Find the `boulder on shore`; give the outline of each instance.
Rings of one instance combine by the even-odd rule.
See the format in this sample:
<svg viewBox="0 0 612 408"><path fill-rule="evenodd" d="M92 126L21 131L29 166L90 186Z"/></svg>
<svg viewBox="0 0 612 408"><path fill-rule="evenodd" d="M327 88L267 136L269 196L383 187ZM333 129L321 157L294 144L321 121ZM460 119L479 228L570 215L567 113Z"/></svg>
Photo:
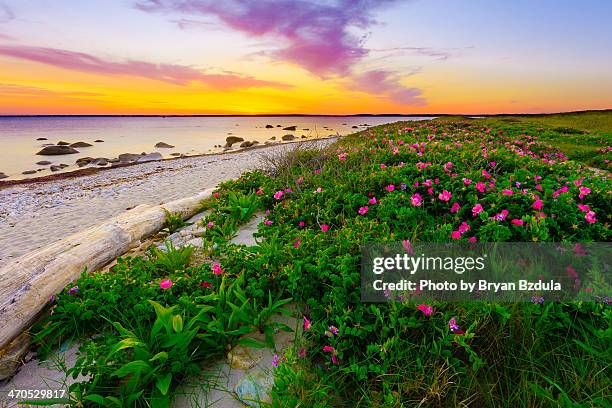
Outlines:
<svg viewBox="0 0 612 408"><path fill-rule="evenodd" d="M34 174L38 171L34 170L26 170L28 171L23 171L22 174L25 175L29 175Z"/></svg>
<svg viewBox="0 0 612 408"><path fill-rule="evenodd" d="M55 146L45 146L43 149L36 153L38 155L57 155L74 154L79 153L79 151L69 146L65 145L59 145Z"/></svg>
<svg viewBox="0 0 612 408"><path fill-rule="evenodd" d="M264 127L268 129L270 128L273 128L274 126L270 124L268 124Z"/></svg>
<svg viewBox="0 0 612 408"><path fill-rule="evenodd" d="M243 138L235 136L228 136L226 139L226 146L224 147L231 147L234 143L243 142L244 140Z"/></svg>
<svg viewBox="0 0 612 408"><path fill-rule="evenodd" d="M251 147L253 146L253 142L251 141L246 141L240 144L241 149L242 148L246 148Z"/></svg>
<svg viewBox="0 0 612 408"><path fill-rule="evenodd" d="M137 160L137 159L142 156L138 154L124 153L118 156L119 161L122 162L132 162Z"/></svg>
<svg viewBox="0 0 612 408"><path fill-rule="evenodd" d="M135 161L139 163L153 161L160 160L164 159L161 153L156 152L148 154L142 155Z"/></svg>
<svg viewBox="0 0 612 408"><path fill-rule="evenodd" d="M290 141L295 139L295 136L291 134L285 134L287 135L283 135L282 138L283 141Z"/></svg>
<svg viewBox="0 0 612 408"><path fill-rule="evenodd" d="M92 145L86 142L78 141L80 142L77 142L70 144L70 147L78 148L85 147L91 147Z"/></svg>
<svg viewBox="0 0 612 408"><path fill-rule="evenodd" d="M298 128L295 126L289 126L282 129L285 130L290 131L294 131Z"/></svg>
<svg viewBox="0 0 612 408"><path fill-rule="evenodd" d="M163 142L159 142L155 144L156 149L157 148L173 148L176 146Z"/></svg>

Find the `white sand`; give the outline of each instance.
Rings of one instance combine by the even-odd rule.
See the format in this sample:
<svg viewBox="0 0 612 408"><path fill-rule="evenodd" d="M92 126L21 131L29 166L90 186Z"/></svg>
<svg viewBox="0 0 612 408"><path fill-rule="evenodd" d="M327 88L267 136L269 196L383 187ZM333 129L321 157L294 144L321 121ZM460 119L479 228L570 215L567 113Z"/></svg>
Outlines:
<svg viewBox="0 0 612 408"><path fill-rule="evenodd" d="M228 154L211 155L145 163L127 167L106 170L94 175L11 187L0 189L0 264L47 245L73 233L92 226L139 204L157 204L184 197L215 186L220 182L237 177L244 172L261 166L261 155L293 148L296 144L292 143ZM318 140L319 146L331 143L334 139Z"/></svg>

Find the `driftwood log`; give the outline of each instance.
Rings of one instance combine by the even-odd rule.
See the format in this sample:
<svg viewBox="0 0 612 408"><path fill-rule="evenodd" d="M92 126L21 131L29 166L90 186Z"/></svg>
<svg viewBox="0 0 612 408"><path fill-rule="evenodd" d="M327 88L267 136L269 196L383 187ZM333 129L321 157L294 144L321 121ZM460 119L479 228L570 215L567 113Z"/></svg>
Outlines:
<svg viewBox="0 0 612 408"><path fill-rule="evenodd" d="M72 235L41 249L25 255L0 267L0 356L0 366L11 362L1 361L3 356L12 355L14 340L28 329L48 303L53 295L63 290L66 286L79 277L84 270L95 271L122 255L138 244L140 240L157 232L162 228L166 218L164 209L172 213L181 213L184 218L189 218L201 208L201 202L211 196L213 189L208 189L196 195L157 206L141 205L99 225Z"/></svg>

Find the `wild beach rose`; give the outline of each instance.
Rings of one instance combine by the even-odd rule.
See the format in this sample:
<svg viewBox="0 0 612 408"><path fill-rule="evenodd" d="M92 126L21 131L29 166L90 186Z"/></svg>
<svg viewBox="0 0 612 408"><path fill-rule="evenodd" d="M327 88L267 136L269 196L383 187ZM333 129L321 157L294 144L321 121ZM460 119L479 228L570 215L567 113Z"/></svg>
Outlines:
<svg viewBox="0 0 612 408"><path fill-rule="evenodd" d="M582 185L579 189L580 195L579 193L579 198L582 199L591 192L591 189L587 187L583 186Z"/></svg>
<svg viewBox="0 0 612 408"><path fill-rule="evenodd" d="M368 206L364 206L359 208L358 212L360 215L364 215L368 212L369 208Z"/></svg>
<svg viewBox="0 0 612 408"><path fill-rule="evenodd" d="M481 204L477 204L473 206L472 211L473 216L477 216L479 214L483 211L483 207Z"/></svg>
<svg viewBox="0 0 612 408"><path fill-rule="evenodd" d="M414 250L412 245L410 241L406 239L402 241L402 244L407 253L411 255L414 255Z"/></svg>
<svg viewBox="0 0 612 408"><path fill-rule="evenodd" d="M433 307L424 303L418 305L417 310L421 311L425 316L429 316L431 315L433 311Z"/></svg>
<svg viewBox="0 0 612 408"><path fill-rule="evenodd" d="M280 190L276 192L273 197L277 200L283 199L282 198L284 195L285 194L284 191Z"/></svg>
<svg viewBox="0 0 612 408"><path fill-rule="evenodd" d="M453 213L457 213L460 209L461 208L459 204L455 202L451 207L450 212Z"/></svg>
<svg viewBox="0 0 612 408"><path fill-rule="evenodd" d="M525 222L521 219L512 219L511 222L513 225L518 226L522 226L524 223Z"/></svg>
<svg viewBox="0 0 612 408"><path fill-rule="evenodd" d="M373 205L377 203L377 201L375 197L373 197L368 200L368 204Z"/></svg>
<svg viewBox="0 0 612 408"><path fill-rule="evenodd" d="M170 279L167 279L160 281L159 286L160 288L166 290L164 289L169 289L173 284L172 280Z"/></svg>
<svg viewBox="0 0 612 408"><path fill-rule="evenodd" d="M411 199L411 204L416 207L421 206L422 204L422 197L417 193L416 193L412 195L410 201Z"/></svg>
<svg viewBox="0 0 612 408"><path fill-rule="evenodd" d="M451 238L457 240L461 239L461 233L457 230L451 232Z"/></svg>
<svg viewBox="0 0 612 408"><path fill-rule="evenodd" d="M596 213L592 211L588 211L585 216L585 219L587 222L592 224L596 222Z"/></svg>
<svg viewBox="0 0 612 408"><path fill-rule="evenodd" d="M395 190L395 186L392 184L386 186L386 190L389 192L391 192Z"/></svg>
<svg viewBox="0 0 612 408"><path fill-rule="evenodd" d="M219 275L224 272L223 271L219 263L214 263L212 266L212 270L215 275Z"/></svg>
<svg viewBox="0 0 612 408"><path fill-rule="evenodd" d="M443 190L442 193L439 194L438 198L442 201L448 202L451 199L452 195L453 194L446 190Z"/></svg>
<svg viewBox="0 0 612 408"><path fill-rule="evenodd" d="M326 224L322 224L320 228L323 233L324 231L324 233L328 231L330 227Z"/></svg>
<svg viewBox="0 0 612 408"><path fill-rule="evenodd" d="M303 327L304 331L308 331L310 329L311 325L309 318L308 320L304 315L303 320Z"/></svg>
<svg viewBox="0 0 612 408"><path fill-rule="evenodd" d="M539 199L538 199L533 203L532 207L534 210L538 210L538 211L542 210L543 206L543 201Z"/></svg>

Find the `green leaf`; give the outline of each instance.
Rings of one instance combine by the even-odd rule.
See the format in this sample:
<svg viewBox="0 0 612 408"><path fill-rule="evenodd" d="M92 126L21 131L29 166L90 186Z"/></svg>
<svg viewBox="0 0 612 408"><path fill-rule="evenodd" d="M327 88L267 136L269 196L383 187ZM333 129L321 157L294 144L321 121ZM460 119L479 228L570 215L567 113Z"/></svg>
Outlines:
<svg viewBox="0 0 612 408"><path fill-rule="evenodd" d="M116 376L121 378L133 373L138 374L144 370L150 370L151 366L146 362L141 360L133 361L127 363L112 373L111 376Z"/></svg>
<svg viewBox="0 0 612 408"><path fill-rule="evenodd" d="M105 398L98 394L92 394L85 396L83 399L87 401L91 401L103 406L106 406L107 404L107 400L106 402Z"/></svg>
<svg viewBox="0 0 612 408"><path fill-rule="evenodd" d="M237 341L237 344L242 345L247 347L258 348L265 348L266 344L258 340L251 338L250 338L244 337L246 338L242 338Z"/></svg>
<svg viewBox="0 0 612 408"><path fill-rule="evenodd" d="M171 383L172 377L172 373L168 373L163 377L161 377L157 379L156 386L163 395L165 395L168 393L169 387Z"/></svg>
<svg viewBox="0 0 612 408"><path fill-rule="evenodd" d="M137 347L141 346L145 346L146 345L137 339L133 338L128 338L123 340L122 340L117 343L111 348L111 352L109 353L109 357L116 353L117 352L124 349Z"/></svg>
<svg viewBox="0 0 612 408"><path fill-rule="evenodd" d="M160 364L163 364L168 358L168 353L163 351L158 353L150 359L149 358L149 362L152 362L160 360Z"/></svg>

